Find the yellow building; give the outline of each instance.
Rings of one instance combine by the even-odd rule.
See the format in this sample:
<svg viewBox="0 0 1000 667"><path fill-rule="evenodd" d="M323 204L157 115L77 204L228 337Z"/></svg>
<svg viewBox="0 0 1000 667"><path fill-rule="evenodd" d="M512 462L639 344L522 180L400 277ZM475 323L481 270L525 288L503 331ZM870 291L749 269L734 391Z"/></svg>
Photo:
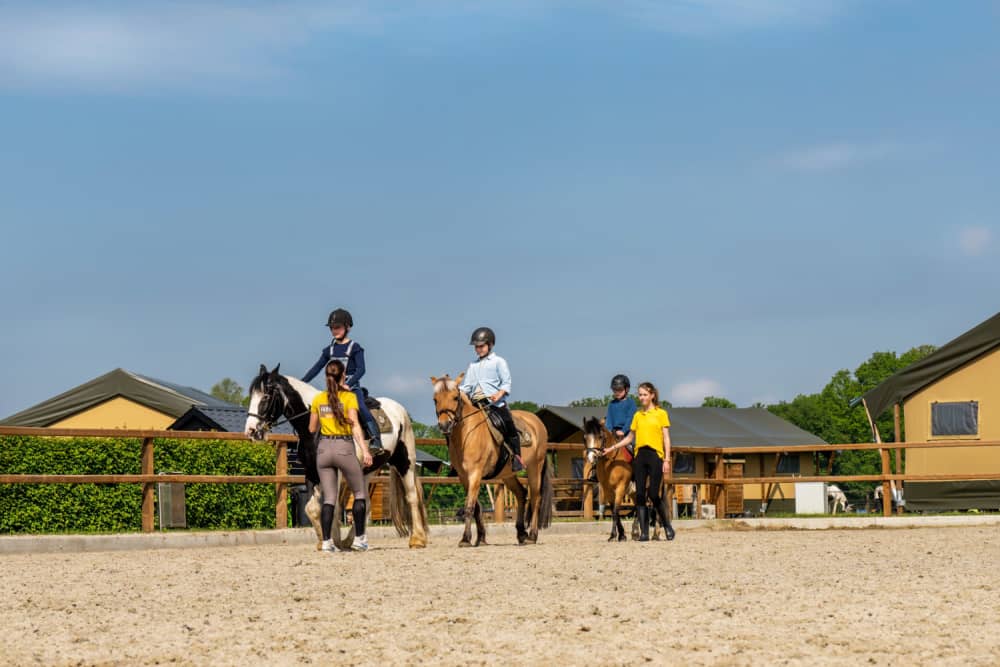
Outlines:
<svg viewBox="0 0 1000 667"><path fill-rule="evenodd" d="M707 408L668 408L671 424L670 433L672 446L686 450L673 456L674 477L713 478L717 459L714 454L700 453L698 449L827 444L820 438L799 428L764 409L754 408ZM773 512L796 512L795 476L817 474L812 451L794 455L758 454L737 455L727 454L724 459L727 478L742 477L788 476L790 482L771 485L747 484L730 488L725 514ZM556 454L556 476L563 478L582 478L584 463L582 424L585 418L604 418L606 409L602 407L579 407L543 406L537 414L547 427L550 443L580 443L580 449L560 449ZM686 502L690 490L677 486L678 502Z"/></svg>
<svg viewBox="0 0 1000 667"><path fill-rule="evenodd" d="M944 345L928 356L897 373L863 396L871 417L876 417L898 404L905 422L905 441L910 442L932 442L937 440L1000 441L1000 312L988 320ZM939 449L907 449L905 456L905 473L910 474L967 474L969 480L906 482L904 496L908 510L927 511L1000 508L1000 480L976 480L976 474L1000 474L1000 446L971 446Z"/></svg>
<svg viewBox="0 0 1000 667"><path fill-rule="evenodd" d="M119 368L0 421L0 425L84 429L166 429L193 407L236 409L242 411L245 419L245 410L196 389L144 376Z"/></svg>

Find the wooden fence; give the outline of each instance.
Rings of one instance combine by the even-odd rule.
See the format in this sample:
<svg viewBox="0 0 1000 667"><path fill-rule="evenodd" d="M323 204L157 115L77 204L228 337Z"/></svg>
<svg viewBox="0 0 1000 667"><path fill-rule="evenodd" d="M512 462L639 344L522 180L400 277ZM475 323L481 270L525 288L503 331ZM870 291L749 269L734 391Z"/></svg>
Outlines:
<svg viewBox="0 0 1000 667"><path fill-rule="evenodd" d="M766 445L734 448L698 448L675 446L671 450L676 453L690 453L715 457L715 474L712 478L670 477L663 480L669 494L674 484L709 486L716 505L725 506L727 487L738 485L808 482L880 482L883 486L883 498L891 499L890 481L1000 480L1000 473L910 475L891 471L889 450L964 447L1000 447L1000 441L953 441L781 446ZM245 484L274 484L276 489L275 527L287 528L288 485L305 483L303 475L288 475L288 443L298 441L293 435L268 434L266 440L276 448L275 475L200 475L182 474L158 475L154 473L154 440L158 438L192 440L247 440L243 433L195 431L101 429L61 429L0 426L0 436L131 438L141 440L141 474L82 475L0 473L0 484L142 484L142 532L154 531L155 483ZM766 477L726 478L725 457L752 454L790 454L806 452L837 452L846 450L881 450L881 472L873 475L778 475ZM566 497L566 491L580 489L582 510L562 513L593 519L592 488L578 479L554 478L557 496ZM508 502L506 493L497 484L494 499L495 521L501 523L505 520ZM459 484L458 477L421 477L420 482L427 485ZM582 451L582 444L550 443L549 451ZM445 445L443 439L417 439L417 445ZM885 501L883 505L884 514L890 517L892 503Z"/></svg>

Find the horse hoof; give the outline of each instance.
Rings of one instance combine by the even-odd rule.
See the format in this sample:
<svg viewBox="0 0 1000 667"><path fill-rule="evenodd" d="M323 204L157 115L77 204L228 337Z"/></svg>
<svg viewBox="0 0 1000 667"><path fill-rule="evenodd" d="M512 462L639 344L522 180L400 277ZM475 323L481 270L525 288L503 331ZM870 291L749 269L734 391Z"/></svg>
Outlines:
<svg viewBox="0 0 1000 667"><path fill-rule="evenodd" d="M471 547L473 546L471 542L463 540L459 542L458 546L461 548Z"/></svg>
<svg viewBox="0 0 1000 667"><path fill-rule="evenodd" d="M427 545L426 540L422 539L419 539L415 537L411 537L409 544L409 548L413 549L418 548L425 548Z"/></svg>
<svg viewBox="0 0 1000 667"><path fill-rule="evenodd" d="M321 551L322 549L322 542L317 542L316 545L316 549L317 551Z"/></svg>
<svg viewBox="0 0 1000 667"><path fill-rule="evenodd" d="M619 542L623 542L627 541L627 538L625 534L624 533L620 535L619 534L618 540Z"/></svg>

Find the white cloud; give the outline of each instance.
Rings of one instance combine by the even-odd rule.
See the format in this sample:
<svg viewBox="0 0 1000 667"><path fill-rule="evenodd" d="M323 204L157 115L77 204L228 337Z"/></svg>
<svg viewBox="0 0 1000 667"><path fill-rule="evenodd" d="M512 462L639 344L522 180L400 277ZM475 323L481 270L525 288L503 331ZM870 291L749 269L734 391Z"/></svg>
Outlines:
<svg viewBox="0 0 1000 667"><path fill-rule="evenodd" d="M720 33L797 26L812 26L825 24L842 12L846 5L851 4L850 0L611 0L608 5L631 16L647 27L668 32L703 36Z"/></svg>
<svg viewBox="0 0 1000 667"><path fill-rule="evenodd" d="M958 245L963 254L970 256L979 256L985 253L992 242L992 229L981 226L970 226L960 229L958 236Z"/></svg>
<svg viewBox="0 0 1000 667"><path fill-rule="evenodd" d="M674 386L670 391L670 401L673 405L680 406L691 405L700 406L703 400L707 396L722 396L722 387L720 383L710 379L698 379L693 381L681 383Z"/></svg>
<svg viewBox="0 0 1000 667"><path fill-rule="evenodd" d="M370 16L356 9L312 2L292 2L272 5L216 5L188 3L64 5L34 4L21 8L0 6L0 84L30 86L74 86L113 90L168 84L189 86L210 85L222 82L263 80L283 72L281 62L285 52L325 31L367 21Z"/></svg>
<svg viewBox="0 0 1000 667"><path fill-rule="evenodd" d="M784 167L798 171L825 171L842 169L883 159L891 156L896 150L892 146L885 144L830 143L805 148L790 152L781 156L778 161Z"/></svg>

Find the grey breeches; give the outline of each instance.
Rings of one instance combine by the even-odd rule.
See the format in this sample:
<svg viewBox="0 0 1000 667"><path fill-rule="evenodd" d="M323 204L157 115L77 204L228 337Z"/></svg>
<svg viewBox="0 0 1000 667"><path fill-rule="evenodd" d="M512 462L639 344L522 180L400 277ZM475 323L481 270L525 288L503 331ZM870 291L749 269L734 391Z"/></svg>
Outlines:
<svg viewBox="0 0 1000 667"><path fill-rule="evenodd" d="M324 504L335 505L338 491L335 482L335 469L339 469L344 476L356 499L367 499L366 486L362 469L357 457L353 438L336 438L322 437L317 446L317 468L322 488Z"/></svg>

